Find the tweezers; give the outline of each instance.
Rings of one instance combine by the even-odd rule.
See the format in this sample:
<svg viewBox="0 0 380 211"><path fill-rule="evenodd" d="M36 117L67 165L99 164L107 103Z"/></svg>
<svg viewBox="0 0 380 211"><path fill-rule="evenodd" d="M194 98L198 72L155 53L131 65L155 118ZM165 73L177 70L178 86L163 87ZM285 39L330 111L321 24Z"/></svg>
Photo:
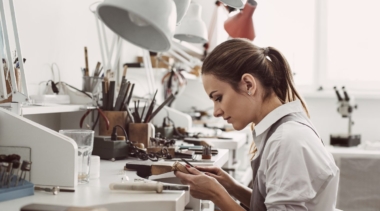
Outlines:
<svg viewBox="0 0 380 211"><path fill-rule="evenodd" d="M180 159L187 164L192 167L195 167L193 165L183 158Z"/></svg>

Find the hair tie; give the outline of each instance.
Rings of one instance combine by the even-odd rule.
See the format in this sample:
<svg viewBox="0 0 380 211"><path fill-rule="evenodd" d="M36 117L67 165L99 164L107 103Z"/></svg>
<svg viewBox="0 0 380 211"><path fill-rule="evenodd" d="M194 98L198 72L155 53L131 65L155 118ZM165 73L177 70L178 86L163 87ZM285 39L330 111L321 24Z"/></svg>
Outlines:
<svg viewBox="0 0 380 211"><path fill-rule="evenodd" d="M266 57L269 53L269 48L267 47L265 48L264 49L264 54Z"/></svg>

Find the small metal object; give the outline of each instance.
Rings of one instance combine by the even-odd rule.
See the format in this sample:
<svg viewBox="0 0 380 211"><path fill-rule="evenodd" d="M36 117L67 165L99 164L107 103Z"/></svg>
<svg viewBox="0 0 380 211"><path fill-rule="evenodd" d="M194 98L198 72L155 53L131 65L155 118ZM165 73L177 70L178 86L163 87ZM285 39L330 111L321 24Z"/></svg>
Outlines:
<svg viewBox="0 0 380 211"><path fill-rule="evenodd" d="M3 154L1 154L0 157L0 162L6 162L6 160L7 156Z"/></svg>
<svg viewBox="0 0 380 211"><path fill-rule="evenodd" d="M211 146L204 146L202 155L202 159L211 159Z"/></svg>
<svg viewBox="0 0 380 211"><path fill-rule="evenodd" d="M13 160L12 163L13 164L12 167L8 181L8 188L11 185L13 177L16 176L16 180L17 180L17 176L19 171L20 164L19 160ZM17 170L16 174L14 174L14 170Z"/></svg>
<svg viewBox="0 0 380 211"><path fill-rule="evenodd" d="M51 192L53 195L57 195L60 191L60 187L58 186L54 186L50 188L48 187L40 187L36 186L35 185L34 190L39 191Z"/></svg>
<svg viewBox="0 0 380 211"><path fill-rule="evenodd" d="M10 164L6 162L3 162L1 166L3 170L3 172L2 177L0 183L1 187L3 186L5 182L8 177L8 169Z"/></svg>
<svg viewBox="0 0 380 211"><path fill-rule="evenodd" d="M31 162L25 161L25 159L22 163L21 168L21 172L19 180L16 183L16 187L18 184L18 182L22 180L22 184L21 184L22 186L25 180L26 172L30 172L31 168Z"/></svg>

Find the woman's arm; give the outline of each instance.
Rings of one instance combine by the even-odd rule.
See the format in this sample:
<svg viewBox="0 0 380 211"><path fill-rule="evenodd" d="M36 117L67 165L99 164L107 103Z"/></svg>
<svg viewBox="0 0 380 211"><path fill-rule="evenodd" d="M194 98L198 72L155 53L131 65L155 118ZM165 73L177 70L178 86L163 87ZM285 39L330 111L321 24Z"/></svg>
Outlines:
<svg viewBox="0 0 380 211"><path fill-rule="evenodd" d="M253 190L245 186L240 184L236 184L234 188L232 190L231 188L230 194L233 196L243 204L248 207L250 207L250 203L252 191Z"/></svg>
<svg viewBox="0 0 380 211"><path fill-rule="evenodd" d="M216 206L218 206L221 210L226 211L245 211L245 209L238 204L236 202L227 192L223 192L225 193L222 193L214 199L212 200Z"/></svg>
<svg viewBox="0 0 380 211"><path fill-rule="evenodd" d="M214 178L210 177L194 168L190 167L191 166L186 165L187 169L191 174L186 174L179 171L174 172L176 176L180 179L182 183L190 186L190 194L194 197L199 199L210 200L224 211L232 210L235 211L244 211L244 209L238 204L235 201L229 194L225 188Z"/></svg>
<svg viewBox="0 0 380 211"><path fill-rule="evenodd" d="M196 166L196 170L197 169L206 173L205 174L216 179L228 192L230 194L233 196L242 203L248 207L250 206L250 199L252 191L251 189L240 184L227 173L220 168L218 167L213 167L215 166L208 167Z"/></svg>

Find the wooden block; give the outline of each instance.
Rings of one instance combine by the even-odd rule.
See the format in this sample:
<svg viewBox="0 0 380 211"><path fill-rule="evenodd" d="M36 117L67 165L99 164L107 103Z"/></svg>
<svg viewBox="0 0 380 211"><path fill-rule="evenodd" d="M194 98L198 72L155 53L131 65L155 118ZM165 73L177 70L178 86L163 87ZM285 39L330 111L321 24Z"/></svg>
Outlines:
<svg viewBox="0 0 380 211"><path fill-rule="evenodd" d="M169 67L168 63L169 64L172 64L174 62L173 58L167 56L163 56L163 55L159 57L166 62L163 62L157 59L156 56L150 56L151 60L152 68L164 68L168 69ZM143 57L140 57L140 55L137 59L139 63L143 63Z"/></svg>
<svg viewBox="0 0 380 211"><path fill-rule="evenodd" d="M128 125L129 131L129 140L133 142L142 143L146 148L150 147L150 138L155 136L155 129L153 124L149 123L131 123Z"/></svg>
<svg viewBox="0 0 380 211"><path fill-rule="evenodd" d="M104 136L110 136L112 132L113 127L117 125L118 125L122 126L127 132L127 126L128 112L126 111L103 111L105 115L108 119L110 124L109 126L109 130L107 130L106 123L102 117L99 117L99 135ZM117 128L117 132L118 136L124 136L124 132L119 128Z"/></svg>
<svg viewBox="0 0 380 211"><path fill-rule="evenodd" d="M188 171L186 167L177 161L173 164L173 167L174 171L178 171L188 174L190 174L190 172Z"/></svg>

